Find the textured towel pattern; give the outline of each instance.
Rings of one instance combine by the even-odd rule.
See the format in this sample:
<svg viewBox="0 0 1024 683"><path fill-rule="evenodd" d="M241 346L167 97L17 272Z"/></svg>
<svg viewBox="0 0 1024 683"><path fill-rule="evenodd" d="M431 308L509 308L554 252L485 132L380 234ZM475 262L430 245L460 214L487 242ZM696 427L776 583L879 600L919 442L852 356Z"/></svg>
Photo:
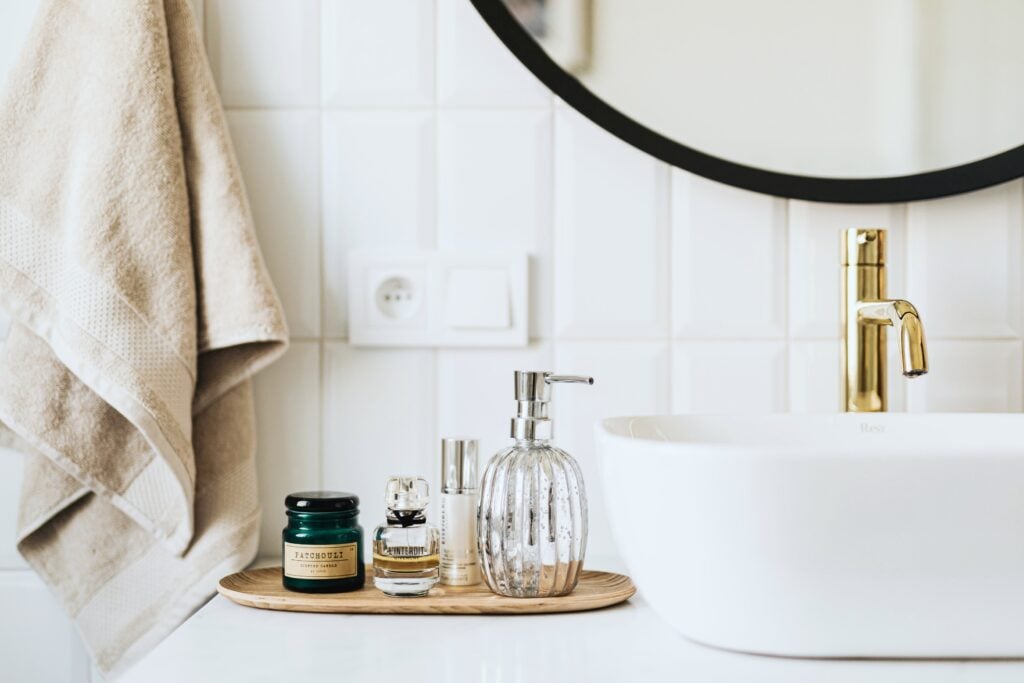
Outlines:
<svg viewBox="0 0 1024 683"><path fill-rule="evenodd" d="M0 106L0 302L16 320L0 356L0 419L27 458L20 512L19 549L75 619L100 669L116 674L173 629L213 592L218 577L247 565L256 552L259 517L254 464L254 418L249 377L283 353L288 342L285 320L255 239L249 208L219 102L188 0L46 0Z"/></svg>

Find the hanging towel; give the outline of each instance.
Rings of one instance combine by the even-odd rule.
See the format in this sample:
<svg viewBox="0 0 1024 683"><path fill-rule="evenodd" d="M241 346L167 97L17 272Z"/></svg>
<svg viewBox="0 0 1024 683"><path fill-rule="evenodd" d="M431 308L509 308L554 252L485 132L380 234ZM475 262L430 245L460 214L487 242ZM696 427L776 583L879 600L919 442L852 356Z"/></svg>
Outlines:
<svg viewBox="0 0 1024 683"><path fill-rule="evenodd" d="M0 105L0 301L15 321L0 357L0 418L27 456L20 510L18 550L49 586L76 623L98 667L117 674L165 636L214 593L217 579L248 564L256 554L259 517L254 459L254 415L250 377L285 352L287 324L258 248L243 186L218 97L188 0L46 0Z"/></svg>

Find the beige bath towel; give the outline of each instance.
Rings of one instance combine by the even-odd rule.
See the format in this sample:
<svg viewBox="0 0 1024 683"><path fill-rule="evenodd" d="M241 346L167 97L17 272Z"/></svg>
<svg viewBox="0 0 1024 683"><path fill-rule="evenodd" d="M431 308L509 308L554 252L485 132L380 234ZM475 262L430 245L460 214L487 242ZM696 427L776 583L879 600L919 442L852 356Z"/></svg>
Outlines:
<svg viewBox="0 0 1024 683"><path fill-rule="evenodd" d="M101 670L117 672L157 642L211 595L220 576L243 567L255 556L259 518L254 461L254 417L249 377L284 352L288 331L256 242L250 213L218 98L187 0L46 0L0 106L0 301L16 321L0 358L0 417L29 456L21 503L19 549L72 615Z"/></svg>

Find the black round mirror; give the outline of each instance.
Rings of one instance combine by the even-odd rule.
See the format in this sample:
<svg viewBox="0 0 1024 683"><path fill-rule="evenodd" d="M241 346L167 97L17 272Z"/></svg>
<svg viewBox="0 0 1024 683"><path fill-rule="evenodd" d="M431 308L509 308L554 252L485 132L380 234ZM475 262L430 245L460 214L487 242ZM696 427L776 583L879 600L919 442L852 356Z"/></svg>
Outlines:
<svg viewBox="0 0 1024 683"><path fill-rule="evenodd" d="M597 124L636 147L671 164L719 182L767 194L816 201L858 203L895 202L939 197L987 187L1024 174L1024 46L1015 29L1024 21L1024 3L1008 0L979 3L974 0L874 0L840 3L794 0L766 3L755 0L471 0L504 44L554 93Z"/></svg>

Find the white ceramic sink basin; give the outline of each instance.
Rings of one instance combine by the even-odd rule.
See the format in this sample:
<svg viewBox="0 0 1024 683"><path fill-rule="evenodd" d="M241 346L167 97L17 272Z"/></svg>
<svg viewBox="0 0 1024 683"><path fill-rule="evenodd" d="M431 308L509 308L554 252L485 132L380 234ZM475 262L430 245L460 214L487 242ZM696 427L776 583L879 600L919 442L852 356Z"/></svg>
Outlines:
<svg viewBox="0 0 1024 683"><path fill-rule="evenodd" d="M780 415L755 417L683 416L610 418L597 425L602 475L614 536L642 595L669 622L694 641L736 650L774 655L824 657L1024 657L1024 415L842 414L825 416Z"/></svg>

